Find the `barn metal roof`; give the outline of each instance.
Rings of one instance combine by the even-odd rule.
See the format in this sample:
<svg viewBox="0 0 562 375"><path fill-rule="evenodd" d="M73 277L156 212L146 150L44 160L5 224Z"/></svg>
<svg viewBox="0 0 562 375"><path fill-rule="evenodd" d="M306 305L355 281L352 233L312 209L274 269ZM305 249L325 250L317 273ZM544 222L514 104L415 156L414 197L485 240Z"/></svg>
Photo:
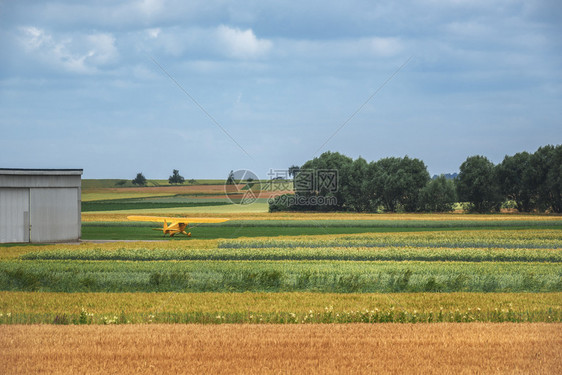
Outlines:
<svg viewBox="0 0 562 375"><path fill-rule="evenodd" d="M10 168L0 168L0 174L7 175L83 175L83 169L32 169Z"/></svg>

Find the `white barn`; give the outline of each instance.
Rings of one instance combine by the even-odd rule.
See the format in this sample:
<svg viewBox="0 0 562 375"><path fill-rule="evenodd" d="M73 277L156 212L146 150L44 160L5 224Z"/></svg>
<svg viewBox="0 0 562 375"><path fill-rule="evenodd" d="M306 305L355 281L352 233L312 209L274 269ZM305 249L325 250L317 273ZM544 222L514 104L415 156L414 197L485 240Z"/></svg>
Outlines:
<svg viewBox="0 0 562 375"><path fill-rule="evenodd" d="M68 241L79 241L81 234L81 181L82 169L14 169L0 168L0 243L13 243L30 242L34 243Z"/></svg>

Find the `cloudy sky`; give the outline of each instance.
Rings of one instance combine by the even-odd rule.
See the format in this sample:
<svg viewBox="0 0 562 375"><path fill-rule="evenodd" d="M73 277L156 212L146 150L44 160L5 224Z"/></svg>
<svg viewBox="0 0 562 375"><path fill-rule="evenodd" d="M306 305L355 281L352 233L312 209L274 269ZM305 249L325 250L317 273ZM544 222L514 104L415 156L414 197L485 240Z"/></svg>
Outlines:
<svg viewBox="0 0 562 375"><path fill-rule="evenodd" d="M269 171L299 165L325 151L336 151L370 161L390 156L410 156L424 160L431 174L454 172L469 155L482 154L496 163L518 151L534 151L541 145L562 143L562 5L560 1L513 0L303 1L150 0L138 1L20 1L0 1L0 168L84 168L84 178L132 178L141 170L147 178L167 178L175 168L186 178L225 178L231 169L249 169L264 179Z"/></svg>

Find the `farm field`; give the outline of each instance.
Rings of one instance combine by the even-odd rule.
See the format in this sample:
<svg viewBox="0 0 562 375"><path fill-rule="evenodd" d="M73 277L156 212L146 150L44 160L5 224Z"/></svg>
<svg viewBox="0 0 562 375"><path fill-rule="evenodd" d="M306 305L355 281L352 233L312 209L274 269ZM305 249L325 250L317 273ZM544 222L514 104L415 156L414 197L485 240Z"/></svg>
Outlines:
<svg viewBox="0 0 562 375"><path fill-rule="evenodd" d="M556 374L562 371L561 348L562 324L510 324L479 323L465 324L442 323L438 324L377 324L257 325L151 325L83 326L22 325L0 326L0 372L5 373L147 373L154 374L187 373L263 374L294 373L334 374L349 373L507 373Z"/></svg>
<svg viewBox="0 0 562 375"><path fill-rule="evenodd" d="M562 232L558 229L523 229L506 228L445 231L432 229L427 231L370 233L345 235L289 236L204 240L179 237L171 241L95 243L15 246L3 247L0 269L1 309L0 323L26 323L89 324L162 322L223 323L415 322L466 321L560 322L562 293ZM110 309L101 311L93 301L94 296L101 296L102 300L115 302ZM201 301L194 303L194 297L216 301L205 308L191 309L184 306L201 306ZM162 302L158 307L147 302L147 297ZM130 310L131 298L143 302ZM251 298L270 299L264 306ZM90 293L92 301L85 305L84 296ZM427 301L425 305L415 304L420 298ZM60 298L67 306L52 302ZM232 300L241 300L238 306Z"/></svg>
<svg viewBox="0 0 562 375"><path fill-rule="evenodd" d="M227 349L233 358L217 362L238 368L243 373L267 373L268 356L276 350L288 351L287 345L327 348L303 354L307 358L293 363L276 356L274 369L301 372L314 368L321 372L320 361L344 372L398 363L395 356L407 353L423 367L438 362L448 371L471 368L482 371L556 372L560 365L562 309L562 216L503 213L494 215L432 214L267 213L265 198L246 206L231 204L214 185L155 187L144 188L106 188L98 186L83 189L83 242L75 244L0 245L0 336L12 335L29 355L18 357L30 372L37 368L34 355L42 355L49 370L56 372L61 358L80 373L83 365L71 359L85 343L77 336L85 334L101 346L88 361L101 364L90 372L110 372L134 358L147 357L142 346L174 348L191 335L209 348ZM151 229L160 227L160 223L132 222L125 217L134 214L193 217L225 217L231 220L220 224L202 224L189 229L193 237L177 236L171 238ZM199 356L193 371L218 371L195 347L176 357L154 352L154 366L175 371L177 358L190 361ZM545 359L540 367L532 366L537 357L523 355L521 361L506 361L526 339L528 352ZM364 345L363 361L345 361L357 355L338 356L358 344ZM478 363L461 356L455 346L468 348L479 358ZM3 352L2 363L9 367L18 350ZM396 372L411 369L415 362L402 361ZM57 351L57 339L76 344ZM238 348L251 348L256 354L246 359ZM105 361L110 350L117 350L119 360ZM134 349L129 354L114 348L125 345ZM381 353L380 362L372 359L374 348ZM159 344L159 337L168 337L166 344ZM422 351L429 345L431 353Z"/></svg>
<svg viewBox="0 0 562 375"><path fill-rule="evenodd" d="M561 318L560 303L561 293L416 293L313 293L309 292L287 293L248 292L242 293L213 292L197 293L98 293L0 292L0 324L112 324L199 323L214 324L237 323L279 323L292 324L315 323L369 323L382 322L386 323L470 322L559 322Z"/></svg>

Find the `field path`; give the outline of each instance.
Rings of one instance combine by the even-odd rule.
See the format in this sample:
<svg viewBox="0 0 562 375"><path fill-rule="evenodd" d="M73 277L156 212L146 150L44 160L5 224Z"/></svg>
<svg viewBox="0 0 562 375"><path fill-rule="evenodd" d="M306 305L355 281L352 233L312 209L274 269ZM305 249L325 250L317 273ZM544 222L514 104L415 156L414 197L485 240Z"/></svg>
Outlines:
<svg viewBox="0 0 562 375"><path fill-rule="evenodd" d="M470 373L519 373L562 374L562 324L476 324L439 324L408 324L290 325L131 325L109 326L64 326L44 325L22 326L0 326L0 373L51 373L55 374L140 373L229 373L257 374L270 373Z"/></svg>

